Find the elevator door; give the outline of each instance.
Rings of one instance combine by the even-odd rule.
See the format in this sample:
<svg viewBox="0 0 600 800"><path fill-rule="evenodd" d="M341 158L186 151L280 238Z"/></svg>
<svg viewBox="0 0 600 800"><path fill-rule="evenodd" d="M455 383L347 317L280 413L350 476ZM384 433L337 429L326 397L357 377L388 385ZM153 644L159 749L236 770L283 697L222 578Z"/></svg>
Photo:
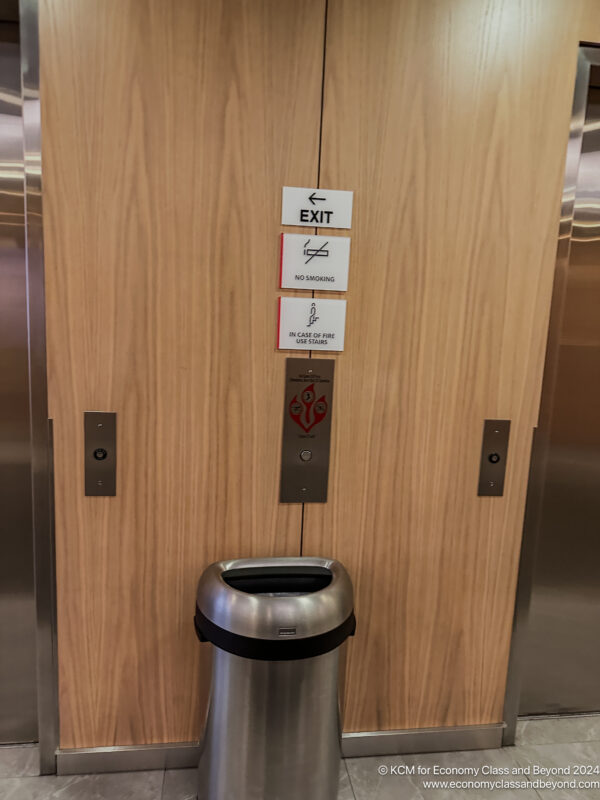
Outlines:
<svg viewBox="0 0 600 800"><path fill-rule="evenodd" d="M520 714L538 714L600 711L600 511L600 286L600 86L594 68L589 89L576 191L569 263L560 334L556 381L552 397L543 396L542 403L551 403L552 408L547 462L530 615L530 626L524 668Z"/></svg>
<svg viewBox="0 0 600 800"><path fill-rule="evenodd" d="M44 187L44 230L49 397L54 436L60 739L64 748L193 741L199 737L210 672L209 651L199 647L190 624L198 577L206 565L220 558L298 554L301 546L302 506L278 502L285 353L275 351L281 186L317 186L325 0L166 2L76 0L39 3ZM85 411L115 412L117 416L117 496L86 497L83 469Z"/></svg>
<svg viewBox="0 0 600 800"><path fill-rule="evenodd" d="M34 602L29 430L26 287L24 239L24 176L20 82L19 27L16 22L0 21L0 377L0 692L0 743L34 741L37 737L35 650L35 607Z"/></svg>

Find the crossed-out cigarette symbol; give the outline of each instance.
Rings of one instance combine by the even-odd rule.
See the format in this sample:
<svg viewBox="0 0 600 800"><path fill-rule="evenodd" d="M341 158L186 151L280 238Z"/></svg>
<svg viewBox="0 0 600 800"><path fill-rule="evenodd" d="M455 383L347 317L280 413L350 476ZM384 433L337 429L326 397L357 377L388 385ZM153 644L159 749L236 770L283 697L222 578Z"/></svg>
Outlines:
<svg viewBox="0 0 600 800"><path fill-rule="evenodd" d="M315 257L329 257L329 250L325 249L328 244L328 242L323 243L319 248L310 248L308 247L311 241L310 239L305 243L303 252L305 256L309 256L305 262L307 264Z"/></svg>

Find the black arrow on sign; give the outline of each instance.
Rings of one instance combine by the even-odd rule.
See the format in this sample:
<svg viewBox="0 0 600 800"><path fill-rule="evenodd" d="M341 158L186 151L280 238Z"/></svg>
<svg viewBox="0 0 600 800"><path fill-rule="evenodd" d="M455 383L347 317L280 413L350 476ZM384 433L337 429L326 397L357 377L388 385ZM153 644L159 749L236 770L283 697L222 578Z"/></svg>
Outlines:
<svg viewBox="0 0 600 800"><path fill-rule="evenodd" d="M315 192L313 192L308 198L313 205L315 204L315 201L324 201L327 199L324 197L317 197L315 196Z"/></svg>

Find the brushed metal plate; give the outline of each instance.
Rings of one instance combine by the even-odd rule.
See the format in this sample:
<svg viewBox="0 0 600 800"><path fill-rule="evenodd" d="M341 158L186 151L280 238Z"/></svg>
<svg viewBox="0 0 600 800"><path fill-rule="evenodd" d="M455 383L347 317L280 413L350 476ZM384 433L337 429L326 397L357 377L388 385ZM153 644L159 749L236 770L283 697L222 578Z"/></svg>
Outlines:
<svg viewBox="0 0 600 800"><path fill-rule="evenodd" d="M116 466L117 462L116 439L116 412L84 412L84 444L85 496L116 496Z"/></svg>
<svg viewBox="0 0 600 800"><path fill-rule="evenodd" d="M478 496L503 496L510 428L511 420L484 420L484 426L479 479Z"/></svg>
<svg viewBox="0 0 600 800"><path fill-rule="evenodd" d="M326 502L327 498L334 371L335 362L329 359L286 358L286 371L280 493L280 502Z"/></svg>

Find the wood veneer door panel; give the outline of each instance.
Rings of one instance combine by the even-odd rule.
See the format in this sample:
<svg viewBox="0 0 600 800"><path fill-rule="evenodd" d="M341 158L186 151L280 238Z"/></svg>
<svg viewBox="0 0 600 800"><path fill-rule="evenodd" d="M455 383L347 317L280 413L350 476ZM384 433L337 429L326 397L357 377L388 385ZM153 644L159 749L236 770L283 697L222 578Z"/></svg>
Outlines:
<svg viewBox="0 0 600 800"><path fill-rule="evenodd" d="M285 355L274 350L281 185L314 185L317 175L325 0L284 0L201 2L194 0L42 0L41 9L45 239L50 413L54 419L61 746L66 748L196 740L200 733L200 717L208 685L208 649L197 644L192 627L195 585L203 568L215 558L300 552L301 506L278 504L281 411ZM118 485L116 498L85 498L83 483L83 410L118 412Z"/></svg>
<svg viewBox="0 0 600 800"><path fill-rule="evenodd" d="M329 0L321 169L321 186L355 190L345 352L337 356L329 502L306 505L303 554L339 557L349 568L357 589L358 636L350 642L345 728L352 731L491 723L501 721L532 428L536 424L578 41L600 38L600 20L593 2L510 2L390 0ZM483 418L513 419L504 498L476 497Z"/></svg>

